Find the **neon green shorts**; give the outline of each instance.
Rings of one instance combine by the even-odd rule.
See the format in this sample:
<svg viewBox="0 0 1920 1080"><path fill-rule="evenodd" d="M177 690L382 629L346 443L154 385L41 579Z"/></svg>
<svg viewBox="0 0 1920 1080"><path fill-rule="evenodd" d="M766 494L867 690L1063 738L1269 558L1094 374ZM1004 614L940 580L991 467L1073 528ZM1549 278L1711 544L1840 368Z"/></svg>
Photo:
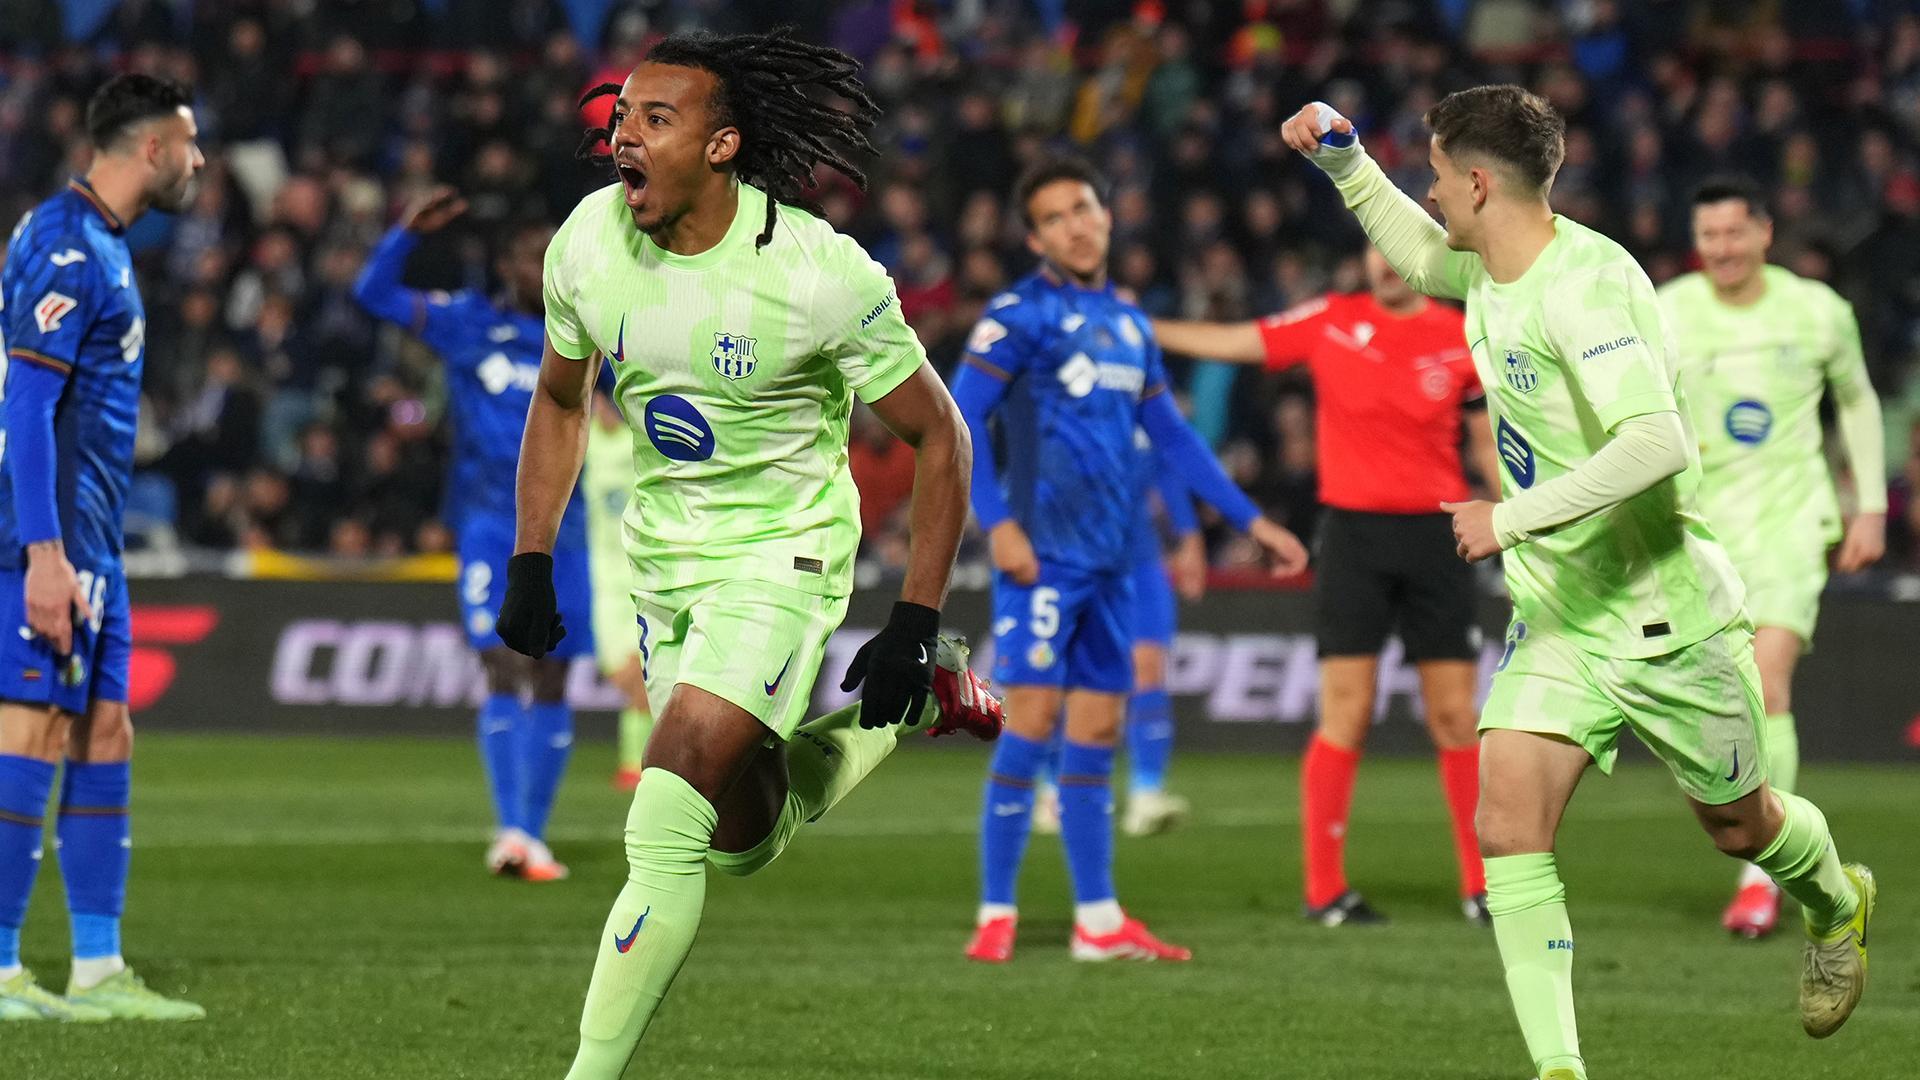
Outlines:
<svg viewBox="0 0 1920 1080"><path fill-rule="evenodd" d="M1815 538L1810 541L1782 545L1771 549L1730 553L1746 589L1746 606L1754 627L1779 627L1793 632L1810 646L1817 619L1820 598L1828 577L1825 541Z"/></svg>
<svg viewBox="0 0 1920 1080"><path fill-rule="evenodd" d="M593 566L592 625L597 666L603 675L612 675L639 653L639 635L636 614L636 602L630 587L631 573L623 557L618 564L618 574L596 562Z"/></svg>
<svg viewBox="0 0 1920 1080"><path fill-rule="evenodd" d="M657 593L637 593L641 653L649 698L657 715L663 713L676 685L693 685L732 703L751 714L781 740L788 740L807 715L815 681L825 657L827 641L846 615L846 597L824 597L768 582L736 580Z"/></svg>
<svg viewBox="0 0 1920 1080"><path fill-rule="evenodd" d="M1525 622L1515 622L1508 630L1508 648L1483 708L1479 730L1509 729L1561 736L1585 749L1604 772L1612 771L1621 727L1627 727L1666 764L1687 796L1711 806L1731 802L1759 788L1765 780L1764 710L1750 627L1739 620L1706 639L1663 656L1639 660L1608 657L1578 649L1557 634L1528 634Z"/></svg>

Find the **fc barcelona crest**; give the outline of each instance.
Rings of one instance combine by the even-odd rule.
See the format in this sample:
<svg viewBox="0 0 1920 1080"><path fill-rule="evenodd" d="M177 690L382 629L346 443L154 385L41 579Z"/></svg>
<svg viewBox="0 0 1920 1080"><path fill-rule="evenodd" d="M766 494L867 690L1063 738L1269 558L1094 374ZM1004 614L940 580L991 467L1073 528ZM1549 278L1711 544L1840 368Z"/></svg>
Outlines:
<svg viewBox="0 0 1920 1080"><path fill-rule="evenodd" d="M726 332L716 332L712 358L715 370L722 376L731 380L743 379L751 375L757 366L754 350L756 339Z"/></svg>
<svg viewBox="0 0 1920 1080"><path fill-rule="evenodd" d="M1505 380L1515 390L1523 394L1531 393L1538 386L1539 376L1530 358L1526 353L1510 349L1505 352Z"/></svg>

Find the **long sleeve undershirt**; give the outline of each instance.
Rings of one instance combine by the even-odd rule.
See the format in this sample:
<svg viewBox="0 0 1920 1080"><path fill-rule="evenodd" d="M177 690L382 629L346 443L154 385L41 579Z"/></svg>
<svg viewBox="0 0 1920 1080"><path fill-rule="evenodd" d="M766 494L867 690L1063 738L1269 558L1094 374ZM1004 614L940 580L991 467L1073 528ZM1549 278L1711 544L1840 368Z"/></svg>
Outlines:
<svg viewBox="0 0 1920 1080"><path fill-rule="evenodd" d="M1579 467L1495 505L1493 523L1498 542L1503 550L1558 529L1605 513L1686 468L1686 431L1678 413L1670 411L1628 417L1614 428L1612 439Z"/></svg>

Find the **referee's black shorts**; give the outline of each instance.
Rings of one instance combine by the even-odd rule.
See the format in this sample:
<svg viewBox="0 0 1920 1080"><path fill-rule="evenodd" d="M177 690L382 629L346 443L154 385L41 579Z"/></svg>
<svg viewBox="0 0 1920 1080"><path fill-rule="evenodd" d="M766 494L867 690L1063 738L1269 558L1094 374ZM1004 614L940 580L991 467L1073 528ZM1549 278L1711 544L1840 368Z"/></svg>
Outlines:
<svg viewBox="0 0 1920 1080"><path fill-rule="evenodd" d="M1409 661L1477 659L1479 639L1475 618L1475 586L1473 568L1457 555L1450 515L1369 513L1328 507L1321 521L1316 541L1317 642L1320 657L1378 654L1396 628Z"/></svg>

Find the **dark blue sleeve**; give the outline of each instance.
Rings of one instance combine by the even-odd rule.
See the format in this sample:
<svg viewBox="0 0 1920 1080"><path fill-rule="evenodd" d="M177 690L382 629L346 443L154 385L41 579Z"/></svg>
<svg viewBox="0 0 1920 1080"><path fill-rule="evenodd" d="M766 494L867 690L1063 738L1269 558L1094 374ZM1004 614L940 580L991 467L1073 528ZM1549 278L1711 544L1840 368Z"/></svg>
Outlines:
<svg viewBox="0 0 1920 1080"><path fill-rule="evenodd" d="M402 326L417 334L423 328L425 320L425 299L423 295L402 285L402 275L408 258L418 245L417 235L397 225L386 233L370 254L366 264L354 287L355 298L365 309L376 317Z"/></svg>
<svg viewBox="0 0 1920 1080"><path fill-rule="evenodd" d="M1183 538L1198 531L1199 525L1193 506L1193 496L1182 473L1169 461L1156 444L1152 452L1155 468L1155 482L1172 531L1176 537Z"/></svg>
<svg viewBox="0 0 1920 1080"><path fill-rule="evenodd" d="M1259 514L1259 510L1228 476L1211 450L1183 418L1174 404L1170 393L1163 390L1143 399L1139 406L1139 419L1164 463L1181 473L1194 495L1221 513L1237 530L1245 531Z"/></svg>
<svg viewBox="0 0 1920 1080"><path fill-rule="evenodd" d="M1002 382L1009 382L1027 368L1032 349L1027 324L1036 317L1036 306L1014 293L1003 293L990 302L987 312L975 325L967 338L965 361L999 377Z"/></svg>
<svg viewBox="0 0 1920 1080"><path fill-rule="evenodd" d="M12 485L21 546L61 538L56 492L57 487L54 414L70 372L16 356L8 369L3 407L6 420L5 452Z"/></svg>
<svg viewBox="0 0 1920 1080"><path fill-rule="evenodd" d="M984 533L1012 516L1001 492L988 424L989 417L1005 395L1008 382L987 369L969 361L963 363L954 378L950 389L968 429L973 447L973 463L971 481L971 501L978 525Z"/></svg>

